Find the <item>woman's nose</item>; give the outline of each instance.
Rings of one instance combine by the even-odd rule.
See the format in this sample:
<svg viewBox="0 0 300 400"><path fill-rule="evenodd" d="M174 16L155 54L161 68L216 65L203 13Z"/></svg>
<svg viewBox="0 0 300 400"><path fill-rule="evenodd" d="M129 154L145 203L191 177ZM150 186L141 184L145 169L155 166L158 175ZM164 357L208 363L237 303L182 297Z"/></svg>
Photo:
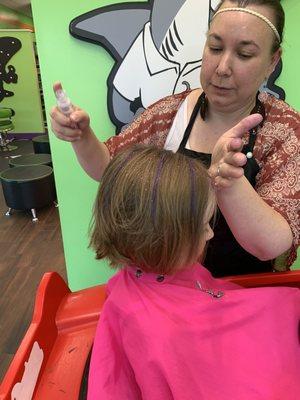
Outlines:
<svg viewBox="0 0 300 400"><path fill-rule="evenodd" d="M223 53L220 57L219 62L217 67L216 72L218 76L227 76L231 75L232 70L231 67L231 57L229 54L225 53Z"/></svg>

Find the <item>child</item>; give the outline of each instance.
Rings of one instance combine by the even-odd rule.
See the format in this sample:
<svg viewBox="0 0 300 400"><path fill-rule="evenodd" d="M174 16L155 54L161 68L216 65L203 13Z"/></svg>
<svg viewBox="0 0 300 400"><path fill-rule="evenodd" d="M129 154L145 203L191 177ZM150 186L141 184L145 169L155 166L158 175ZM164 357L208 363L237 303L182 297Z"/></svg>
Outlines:
<svg viewBox="0 0 300 400"><path fill-rule="evenodd" d="M299 339L300 291L295 288L277 288L243 289L236 285L213 277L197 260L201 259L206 243L213 235L209 222L214 214L215 200L206 172L200 162L179 154L156 148L136 146L116 156L106 169L95 205L91 242L98 258L108 258L112 266L120 268L118 273L107 283L108 297L99 321L90 366L88 400L198 400L202 399L237 400L295 400L300 398L300 354Z"/></svg>

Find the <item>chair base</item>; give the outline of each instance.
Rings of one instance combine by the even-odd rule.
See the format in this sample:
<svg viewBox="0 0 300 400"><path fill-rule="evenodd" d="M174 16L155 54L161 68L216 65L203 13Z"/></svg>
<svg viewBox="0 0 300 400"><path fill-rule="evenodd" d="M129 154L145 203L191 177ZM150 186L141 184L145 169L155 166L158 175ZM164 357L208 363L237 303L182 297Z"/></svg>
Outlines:
<svg viewBox="0 0 300 400"><path fill-rule="evenodd" d="M0 144L0 152L8 152L16 150L18 148L17 146L7 145L9 144L5 145Z"/></svg>
<svg viewBox="0 0 300 400"><path fill-rule="evenodd" d="M38 220L36 213L36 209L32 208L31 210L32 218L32 222L37 222ZM13 212L11 211L14 210L10 207L9 207L5 214L5 216L11 216Z"/></svg>
<svg viewBox="0 0 300 400"><path fill-rule="evenodd" d="M0 151L5 152L9 152L17 149L19 147L15 146L9 145L14 139L8 139L7 136L7 132L0 132Z"/></svg>
<svg viewBox="0 0 300 400"><path fill-rule="evenodd" d="M31 209L30 209L32 216L32 222L38 222L39 219L37 217L36 210L37 209L33 208ZM7 211L5 212L5 216L9 217L10 216L13 214L13 208L9 207ZM53 201L54 206L57 207L58 207L58 205L56 201Z"/></svg>

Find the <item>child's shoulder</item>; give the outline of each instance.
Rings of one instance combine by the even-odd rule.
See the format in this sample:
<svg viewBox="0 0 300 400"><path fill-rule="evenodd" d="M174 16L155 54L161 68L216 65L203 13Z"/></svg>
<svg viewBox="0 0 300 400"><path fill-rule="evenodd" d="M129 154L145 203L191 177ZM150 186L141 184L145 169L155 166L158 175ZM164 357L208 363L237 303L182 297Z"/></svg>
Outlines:
<svg viewBox="0 0 300 400"><path fill-rule="evenodd" d="M118 325L123 327L130 325L131 330L137 329L137 327L141 328L139 319L141 315L145 314L144 292L140 285L136 285L132 276L126 268L122 268L111 278L109 280L107 284L107 298L104 305L102 313L102 318L107 318L111 321L118 321Z"/></svg>
<svg viewBox="0 0 300 400"><path fill-rule="evenodd" d="M115 287L117 285L120 280L120 276L122 275L122 270L119 270L109 279L106 285L106 292L108 296L111 294Z"/></svg>
<svg viewBox="0 0 300 400"><path fill-rule="evenodd" d="M113 277L111 277L107 283L107 292L108 300L117 304L118 304L122 309L123 305L126 310L130 304L130 303L134 301L136 297L134 288L131 280L126 267L119 270Z"/></svg>

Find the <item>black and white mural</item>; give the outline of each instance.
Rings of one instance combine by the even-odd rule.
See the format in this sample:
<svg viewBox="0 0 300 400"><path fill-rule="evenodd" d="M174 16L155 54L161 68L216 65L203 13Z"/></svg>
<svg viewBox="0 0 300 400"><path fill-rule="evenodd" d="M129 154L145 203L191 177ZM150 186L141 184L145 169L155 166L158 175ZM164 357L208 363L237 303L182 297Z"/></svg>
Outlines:
<svg viewBox="0 0 300 400"><path fill-rule="evenodd" d="M202 61L201 57L205 42L210 19L219 0L150 0L146 2L133 2L116 4L99 8L81 15L72 20L69 27L71 34L78 39L88 41L104 47L114 59L115 63L108 77L108 110L110 117L118 132L138 114L152 103L165 96L181 92L187 89L199 87L199 75ZM274 84L281 71L282 65L281 60L276 69L262 89L270 92L284 99L284 91Z"/></svg>
<svg viewBox="0 0 300 400"><path fill-rule="evenodd" d="M12 57L21 49L22 45L19 39L13 37L5 36L0 38L0 103L4 98L13 96L15 92L10 91L5 88L4 84L8 84L17 83L18 79L18 76L16 72L16 68L11 64L7 65Z"/></svg>

